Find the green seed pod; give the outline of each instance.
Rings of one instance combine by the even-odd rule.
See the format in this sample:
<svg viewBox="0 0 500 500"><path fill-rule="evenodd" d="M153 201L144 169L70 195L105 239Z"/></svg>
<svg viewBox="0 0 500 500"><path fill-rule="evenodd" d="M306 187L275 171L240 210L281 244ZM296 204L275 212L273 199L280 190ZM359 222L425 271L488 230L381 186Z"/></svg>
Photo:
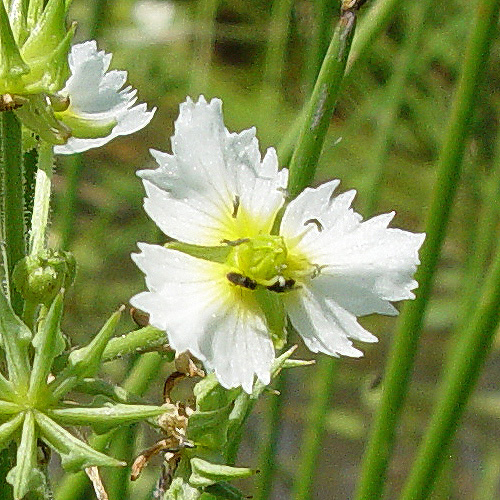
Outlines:
<svg viewBox="0 0 500 500"><path fill-rule="evenodd" d="M76 262L72 254L68 252L56 252L48 250L39 255L31 255L27 256L17 263L14 269L13 278L14 284L26 301L39 304L49 305L60 290L69 287L72 283L74 279L76 270Z"/></svg>

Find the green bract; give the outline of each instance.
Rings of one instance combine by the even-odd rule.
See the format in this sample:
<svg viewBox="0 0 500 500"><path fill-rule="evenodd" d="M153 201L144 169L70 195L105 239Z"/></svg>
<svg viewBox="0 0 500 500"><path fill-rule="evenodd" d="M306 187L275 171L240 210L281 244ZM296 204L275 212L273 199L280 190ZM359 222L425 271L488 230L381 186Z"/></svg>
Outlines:
<svg viewBox="0 0 500 500"><path fill-rule="evenodd" d="M60 454L63 466L71 471L93 466L120 466L124 463L95 450L67 430L65 426L89 426L98 434L121 425L125 425L167 413L172 410L172 405L154 406L139 404L125 404L120 397L109 399L101 396L98 403L90 407L86 407L64 401L68 392L75 389L85 390L90 378L95 376L100 366L104 350L115 329L121 314L121 310L111 316L101 330L87 346L71 352L62 370L56 375L57 365L54 361L62 354L66 344L60 329L63 306L62 293L58 293L49 307L42 306L35 334L15 315L4 295L0 293L0 332L8 373L0 375L0 448L4 448L12 442L17 444L17 461L6 478L13 487L15 499L21 499L29 492L43 487L44 479L38 460L37 452L40 440Z"/></svg>

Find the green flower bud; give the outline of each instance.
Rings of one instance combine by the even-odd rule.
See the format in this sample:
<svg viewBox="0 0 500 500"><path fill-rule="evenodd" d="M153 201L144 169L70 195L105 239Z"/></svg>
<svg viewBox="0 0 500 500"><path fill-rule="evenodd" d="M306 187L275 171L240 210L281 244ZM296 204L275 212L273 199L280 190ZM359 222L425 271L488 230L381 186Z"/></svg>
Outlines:
<svg viewBox="0 0 500 500"><path fill-rule="evenodd" d="M69 287L74 280L76 269L76 262L73 255L68 252L56 252L48 250L41 255L31 255L27 256L17 263L14 269L13 278L14 284L26 301L38 304L50 304L60 290Z"/></svg>
<svg viewBox="0 0 500 500"><path fill-rule="evenodd" d="M41 93L52 94L61 89L69 75L68 54L74 32L75 27L66 28L66 17L67 9L70 3L64 0L49 0L44 7L42 2L30 2L28 8L24 7L24 2L12 2L8 13L2 1L0 5L0 94L28 95Z"/></svg>

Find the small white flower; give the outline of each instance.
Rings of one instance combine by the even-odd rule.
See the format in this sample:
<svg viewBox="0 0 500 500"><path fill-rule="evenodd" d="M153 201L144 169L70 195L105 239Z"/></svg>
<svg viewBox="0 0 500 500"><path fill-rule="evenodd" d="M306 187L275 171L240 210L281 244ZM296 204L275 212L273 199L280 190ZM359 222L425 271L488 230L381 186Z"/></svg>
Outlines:
<svg viewBox="0 0 500 500"><path fill-rule="evenodd" d="M73 135L66 144L53 147L56 154L71 154L102 146L117 136L128 135L141 129L149 123L154 115L155 109L147 112L147 104L134 105L137 99L136 95L137 91L129 86L123 88L127 79L127 72L114 70L107 72L113 55L97 50L96 41L89 41L73 46L69 55L69 63L71 74L64 87L60 92L61 97L69 97L69 107L65 111L56 112L56 116L73 130Z"/></svg>
<svg viewBox="0 0 500 500"><path fill-rule="evenodd" d="M251 392L255 374L264 384L269 384L275 344L279 345L284 322L279 319L286 314L310 350L334 355L361 356L350 339L373 342L377 339L357 322L357 317L373 313L398 314L391 302L412 298L417 284L412 277L418 263L418 251L425 236L387 227L395 213L381 215L365 221L350 206L355 194L351 191L335 196L334 191L340 181L330 181L315 189L307 188L286 207L277 234L272 233L276 217L285 202L286 169L279 170L275 151L271 147L262 160L253 128L237 134L228 132L223 123L220 100L214 99L208 104L202 96L196 104L188 98L181 106L172 141L173 155L151 151L160 168L140 171L146 191L145 210L166 235L186 244L171 248L139 243L140 253L131 256L145 274L148 290L132 297L131 304L149 313L151 325L166 331L171 345L178 352L188 350L216 374L221 384L227 388L242 386L246 392ZM204 259L190 249L188 244L226 249L223 258L212 258L209 249Z"/></svg>

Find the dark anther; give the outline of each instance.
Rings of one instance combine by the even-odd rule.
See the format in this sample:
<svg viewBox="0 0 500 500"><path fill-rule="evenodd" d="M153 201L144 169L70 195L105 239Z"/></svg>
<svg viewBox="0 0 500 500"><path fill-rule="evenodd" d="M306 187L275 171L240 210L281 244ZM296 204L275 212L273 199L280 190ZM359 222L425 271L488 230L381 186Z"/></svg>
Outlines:
<svg viewBox="0 0 500 500"><path fill-rule="evenodd" d="M253 290L257 287L257 282L241 274L234 272L229 272L226 276L229 281L235 285L239 286Z"/></svg>
<svg viewBox="0 0 500 500"><path fill-rule="evenodd" d="M244 243L248 242L251 240L248 238L240 238L242 239L233 240L229 240L225 239L221 240L221 243L226 244L229 246L237 246Z"/></svg>
<svg viewBox="0 0 500 500"><path fill-rule="evenodd" d="M295 280L291 279L287 279L285 280L282 276L280 281L280 279L274 283L274 284L267 287L268 290L275 292L282 293L290 290L294 287L295 283Z"/></svg>

